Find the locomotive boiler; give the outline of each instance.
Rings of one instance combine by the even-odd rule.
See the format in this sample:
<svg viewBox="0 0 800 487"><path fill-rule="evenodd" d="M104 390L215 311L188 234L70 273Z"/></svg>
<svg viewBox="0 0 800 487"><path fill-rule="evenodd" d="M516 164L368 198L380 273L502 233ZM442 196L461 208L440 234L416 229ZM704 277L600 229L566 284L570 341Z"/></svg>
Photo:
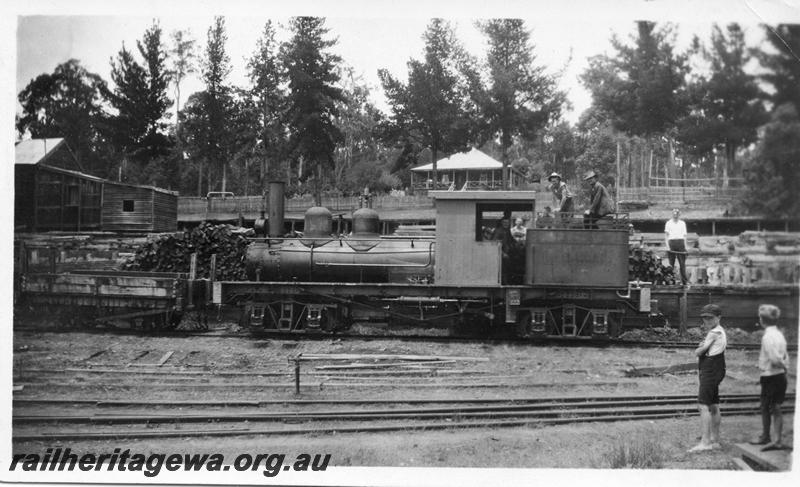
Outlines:
<svg viewBox="0 0 800 487"><path fill-rule="evenodd" d="M246 269L249 278L256 281L269 280L288 281L373 283L386 282L415 282L426 283L432 281L434 265L434 241L430 238L386 238L379 235L380 224L378 214L372 209L364 208L354 211L352 218L353 233L345 236L332 235L332 215L326 208L313 207L306 211L304 222L304 232L301 238L269 238L252 242L249 246L246 255Z"/></svg>

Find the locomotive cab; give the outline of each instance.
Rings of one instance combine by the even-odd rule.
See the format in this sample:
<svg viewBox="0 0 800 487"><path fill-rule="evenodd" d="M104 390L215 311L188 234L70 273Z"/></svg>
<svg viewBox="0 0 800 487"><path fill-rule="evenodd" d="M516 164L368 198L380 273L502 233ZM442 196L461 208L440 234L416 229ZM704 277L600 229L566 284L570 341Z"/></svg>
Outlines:
<svg viewBox="0 0 800 487"><path fill-rule="evenodd" d="M444 286L462 286L510 284L521 284L525 267L524 239L514 239L511 232L514 219L521 218L529 227L535 212L535 191L430 191L430 195L435 199L437 213L436 230L436 243L437 255L435 269L435 283Z"/></svg>

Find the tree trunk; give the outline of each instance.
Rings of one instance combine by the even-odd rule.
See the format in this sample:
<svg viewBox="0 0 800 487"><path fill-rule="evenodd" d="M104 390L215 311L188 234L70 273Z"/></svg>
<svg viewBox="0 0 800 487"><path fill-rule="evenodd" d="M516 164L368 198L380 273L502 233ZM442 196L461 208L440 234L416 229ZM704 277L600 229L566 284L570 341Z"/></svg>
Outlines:
<svg viewBox="0 0 800 487"><path fill-rule="evenodd" d="M617 202L619 202L620 198L621 181L620 164L620 143L618 139L616 142L616 176L615 174L616 198Z"/></svg>
<svg viewBox="0 0 800 487"><path fill-rule="evenodd" d="M227 181L227 163L223 163L222 166L222 187L221 191L224 192L226 191Z"/></svg>
<svg viewBox="0 0 800 487"><path fill-rule="evenodd" d="M729 178L730 176L729 171L734 167L735 159L736 144L728 142L725 146L726 157L725 160L725 164L723 168L723 187L726 188L729 186Z"/></svg>
<svg viewBox="0 0 800 487"><path fill-rule="evenodd" d="M645 170L646 150L646 146L643 144L641 152L641 163L639 168L640 172L640 187L645 188Z"/></svg>
<svg viewBox="0 0 800 487"><path fill-rule="evenodd" d="M314 196L315 206L322 206L321 191L321 187L322 187L321 183L322 171L321 164L317 163L315 168L314 185Z"/></svg>
<svg viewBox="0 0 800 487"><path fill-rule="evenodd" d="M632 188L634 186L632 176L632 160L631 153L629 153L627 159L627 185Z"/></svg>
<svg viewBox="0 0 800 487"><path fill-rule="evenodd" d="M203 168L202 161L199 161L197 167L197 196L200 197L202 196L202 184Z"/></svg>
<svg viewBox="0 0 800 487"><path fill-rule="evenodd" d="M433 187L434 191L437 187L438 175L437 169L438 149L438 145L431 145L432 163L432 167Z"/></svg>
<svg viewBox="0 0 800 487"><path fill-rule="evenodd" d="M206 191L211 191L212 186L211 185L211 163L210 161L206 161Z"/></svg>
<svg viewBox="0 0 800 487"><path fill-rule="evenodd" d="M509 182L509 176L508 157L507 153L509 148L505 145L503 145L502 150L502 154L501 158L502 160L502 189L506 190L510 189Z"/></svg>
<svg viewBox="0 0 800 487"><path fill-rule="evenodd" d="M180 120L179 116L180 108L180 80L176 80L176 86L175 90L176 94L176 127L175 132L179 145L180 145L181 136L180 131Z"/></svg>

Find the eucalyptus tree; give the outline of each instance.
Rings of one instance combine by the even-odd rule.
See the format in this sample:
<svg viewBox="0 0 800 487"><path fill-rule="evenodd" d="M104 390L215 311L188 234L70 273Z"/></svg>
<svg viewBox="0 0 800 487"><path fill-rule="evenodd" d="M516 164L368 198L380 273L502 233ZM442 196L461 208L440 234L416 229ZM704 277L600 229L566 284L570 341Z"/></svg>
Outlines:
<svg viewBox="0 0 800 487"><path fill-rule="evenodd" d="M196 72L197 67L196 40L192 37L191 30L176 30L171 33L171 37L172 43L169 51L170 59L170 69L169 73L174 87L176 109L176 113L180 113L181 107L181 84L186 77ZM175 129L176 137L180 145L180 119L176 116Z"/></svg>
<svg viewBox="0 0 800 487"><path fill-rule="evenodd" d="M800 24L780 24L776 26L765 26L765 30L770 49L755 52L761 63L768 71L760 77L772 86L774 91L770 98L774 108L786 103L792 103L799 114L800 111Z"/></svg>
<svg viewBox="0 0 800 487"><path fill-rule="evenodd" d="M16 128L20 136L28 133L34 138L44 138L63 137L78 161L85 170L106 177L108 169L97 155L102 136L98 128L102 126L106 116L103 110L107 89L105 81L98 75L88 71L74 58L58 65L52 73L44 73L29 82L19 93L17 97L22 110L16 121Z"/></svg>
<svg viewBox="0 0 800 487"><path fill-rule="evenodd" d="M340 79L338 67L342 59L328 50L336 44L336 40L327 38L328 30L325 26L325 19L320 17L293 17L288 24L293 36L281 48L281 61L286 70L288 85L285 120L289 131L288 152L296 160L301 160L312 168L315 203L321 205L321 195L324 175L334 168L334 151L342 139L342 134L335 122L338 113L337 102L344 100L342 91L338 84Z"/></svg>
<svg viewBox="0 0 800 487"><path fill-rule="evenodd" d="M767 120L763 102L766 95L761 89L756 76L747 72L747 67L753 58L751 51L746 45L744 32L738 24L730 23L724 30L715 24L712 29L710 45L706 46L696 41L699 51L708 65L708 73L699 75L691 87L692 97L691 112L685 121L680 124L679 137L701 151L721 147L725 156L722 174L723 185L727 187L730 171L734 169L737 150L756 141L758 135L757 128Z"/></svg>
<svg viewBox="0 0 800 487"><path fill-rule="evenodd" d="M262 36L258 39L255 51L247 62L248 75L252 85L251 92L255 113L254 139L256 145L255 150L260 158L259 171L259 181L262 192L269 179L285 175L286 168L280 167L286 148L286 129L284 121L284 113L286 109L287 95L285 91L286 73L279 56L279 45L275 38L276 32L271 20L266 22Z"/></svg>
<svg viewBox="0 0 800 487"><path fill-rule="evenodd" d="M487 63L489 84L483 108L490 136L499 138L503 164L502 183L504 188L508 188L508 152L515 140L519 138L531 141L550 123L558 119L566 99L565 94L557 89L556 79L546 73L544 67L535 65L534 47L530 41L530 33L521 19L492 19L477 24L488 40Z"/></svg>
<svg viewBox="0 0 800 487"><path fill-rule="evenodd" d="M436 18L430 21L423 36L425 44L423 60L409 59L407 81L403 82L382 68L378 73L392 113L382 124L381 131L383 138L402 147L404 156L419 150L411 149L413 145L429 149L433 165L432 170L434 183L438 182L437 163L440 154L450 154L465 150L479 138L481 86L475 61L465 51L456 38L453 28L447 21Z"/></svg>

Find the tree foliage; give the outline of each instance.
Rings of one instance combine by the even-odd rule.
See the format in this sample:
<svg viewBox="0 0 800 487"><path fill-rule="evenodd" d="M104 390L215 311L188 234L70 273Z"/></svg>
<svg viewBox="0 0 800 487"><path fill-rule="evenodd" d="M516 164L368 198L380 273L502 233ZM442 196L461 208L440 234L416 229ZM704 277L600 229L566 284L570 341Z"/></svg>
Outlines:
<svg viewBox="0 0 800 487"><path fill-rule="evenodd" d="M137 41L138 52L144 61L141 65L124 45L118 54L116 62L111 59L111 77L115 87L107 96L116 113L109 117L108 126L114 149L121 159L127 160L129 164L124 175L125 179L135 182L150 182L148 173L144 168L152 168L151 161L168 155L172 143L166 134L168 110L172 103L167 94L169 76L166 67L166 52L161 40L161 27L155 22L145 32L141 41Z"/></svg>
<svg viewBox="0 0 800 487"><path fill-rule="evenodd" d="M384 173L388 173L384 157L386 152L376 139L375 134L381 113L371 104L369 87L356 77L352 68L345 68L341 77L344 97L338 104L339 115L336 120L336 124L343 136L342 142L334 154L335 164L334 183L338 189L347 192L360 192L366 185L375 190Z"/></svg>
<svg viewBox="0 0 800 487"><path fill-rule="evenodd" d="M196 40L192 37L191 30L177 30L172 32L171 37L172 43L169 51L170 59L169 77L174 85L176 112L179 113L181 108L181 84L187 76L196 72ZM175 132L180 145L180 120L176 117L176 125Z"/></svg>
<svg viewBox="0 0 800 487"><path fill-rule="evenodd" d="M227 34L223 17L215 17L213 25L208 29L205 56L202 62L202 78L205 84L205 90L201 98L206 126L204 132L202 152L208 168L208 190L212 191L213 185L211 174L212 170L221 173L221 190L226 192L228 160L226 149L226 141L228 132L227 113L231 103L230 94L230 88L227 83L227 77L231 71L230 58L226 51Z"/></svg>
<svg viewBox="0 0 800 487"><path fill-rule="evenodd" d="M764 126L763 137L758 144L755 157L745 166L745 182L749 190L745 203L750 212L783 218L795 218L800 211L800 200L797 196L797 191L800 186L800 166L797 162L800 158L800 119L793 103L786 103L775 110L769 123Z"/></svg>
<svg viewBox="0 0 800 487"><path fill-rule="evenodd" d="M674 53L674 33L669 25L657 30L654 22L638 21L637 26L637 36L631 38L632 45L624 44L616 35L612 39L612 45L617 52L613 55L601 55L590 58L589 67L581 76L581 80L592 95L594 105L607 115L615 128L630 134L648 136L664 133L686 112L685 76L688 71L687 55Z"/></svg>
<svg viewBox="0 0 800 487"><path fill-rule="evenodd" d="M291 157L312 167L316 203L321 205L321 194L324 175L334 168L333 153L343 136L334 121L338 114L337 102L343 100L342 90L337 86L339 79L337 67L342 59L328 51L337 41L325 38L328 32L323 17L293 17L289 24L292 35L291 39L282 46L281 58L286 70L289 90L287 99L286 120L289 131L288 149Z"/></svg>
<svg viewBox="0 0 800 487"><path fill-rule="evenodd" d="M428 148L431 154L434 180L438 178L436 164L441 153L450 154L466 150L478 137L478 127L475 123L479 118L478 92L479 78L474 63L458 42L450 24L441 19L432 19L423 36L425 42L424 61L411 59L408 63L408 81L404 83L394 77L386 70L379 70L379 76L391 109L391 115L382 123L381 132L384 139L402 148L401 157L407 161L411 161L410 155L419 153L420 148Z"/></svg>
<svg viewBox="0 0 800 487"><path fill-rule="evenodd" d="M96 155L101 136L99 129L104 123L105 114L102 109L106 84L99 75L89 72L74 58L56 67L53 73L39 75L29 83L17 96L23 111L16 121L16 127L20 135L27 133L34 138L63 137L79 162L86 171L103 176L107 175L107 169Z"/></svg>
<svg viewBox="0 0 800 487"><path fill-rule="evenodd" d="M487 64L490 83L484 101L483 111L488 130L492 137L497 136L502 150L503 174L503 187L508 188L508 151L515 139L519 137L532 141L548 123L558 118L565 100L565 94L557 90L556 80L545 73L544 67L534 65L535 58L530 40L530 35L522 19L493 19L478 24L488 41Z"/></svg>
<svg viewBox="0 0 800 487"><path fill-rule="evenodd" d="M767 39L775 52L761 51L755 51L762 65L769 70L761 78L773 86L774 92L770 98L775 108L785 103L792 103L797 111L800 112L800 24L781 24L774 27L765 25Z"/></svg>
<svg viewBox="0 0 800 487"><path fill-rule="evenodd" d="M251 93L255 119L253 135L256 141L256 152L259 159L259 180L262 190L270 179L285 179L288 168L282 166L286 150L286 140L284 118L286 107L286 94L284 88L286 74L279 57L279 46L275 39L275 28L270 20L265 25L262 36L257 42L256 49L247 64L249 78L252 84Z"/></svg>
<svg viewBox="0 0 800 487"><path fill-rule="evenodd" d="M724 150L725 162L723 169L723 185L727 185L729 170L734 170L737 149L756 141L758 127L766 121L762 100L764 95L759 87L755 76L747 73L746 68L752 57L745 43L744 33L738 24L732 23L724 31L717 25L713 25L710 47L699 47L703 57L709 66L709 74L698 76L690 90L692 94L691 113L679 122L678 139L686 144L692 154L705 155L718 146Z"/></svg>

